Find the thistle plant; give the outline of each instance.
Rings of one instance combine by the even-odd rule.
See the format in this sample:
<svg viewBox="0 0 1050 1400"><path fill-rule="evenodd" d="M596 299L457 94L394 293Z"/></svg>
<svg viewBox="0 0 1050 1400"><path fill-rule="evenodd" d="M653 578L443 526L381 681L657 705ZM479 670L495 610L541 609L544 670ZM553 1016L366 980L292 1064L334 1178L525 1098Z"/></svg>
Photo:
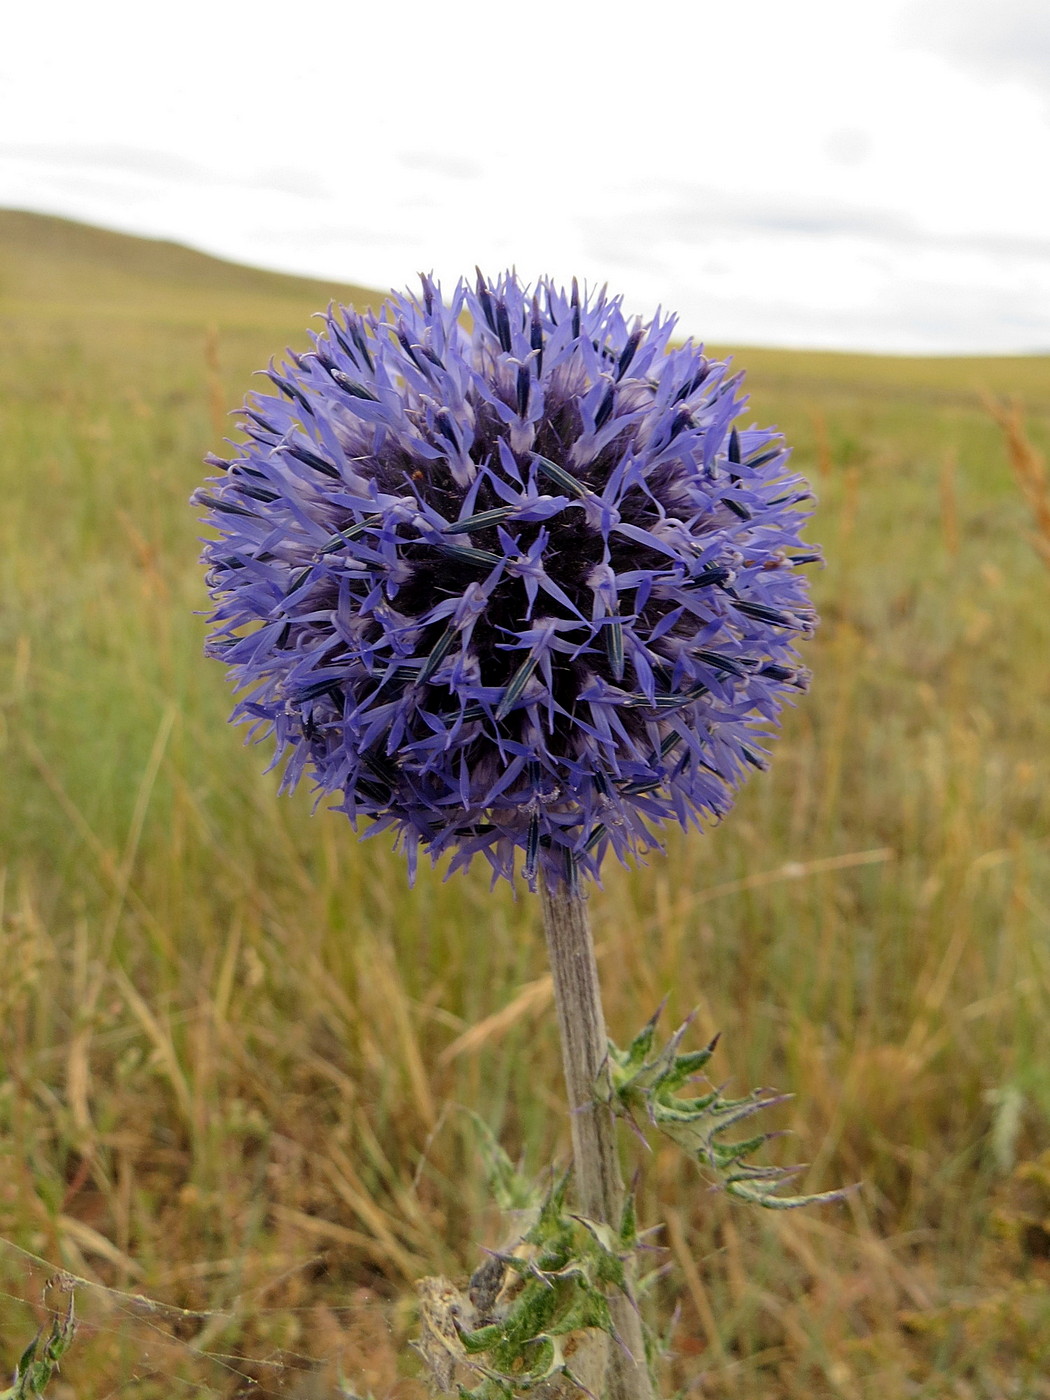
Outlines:
<svg viewBox="0 0 1050 1400"><path fill-rule="evenodd" d="M203 549L214 606L207 650L225 663L240 695L233 717L273 743L285 790L309 774L317 791L371 837L389 831L414 876L420 850L452 872L482 858L496 880L520 881L541 895L571 1113L576 1219L617 1258L626 1214L611 1111L671 1113L656 1087L650 1099L608 1047L583 892L611 851L622 861L651 849L662 823L700 827L725 815L745 774L762 766L781 706L808 683L794 646L816 625L802 566L818 558L800 539L809 495L776 431L737 424L745 407L740 377L692 343L673 345L674 317L628 320L618 298L480 275L446 295L426 276L418 292L393 295L375 315L331 307L309 350L268 368L274 392L249 396L240 422L245 438L229 460L208 459L221 474L195 496L213 533ZM600 1279L609 1315L585 1325L610 1332L608 1395L644 1397L651 1393L630 1262ZM457 1347L476 1329L451 1310L445 1320Z"/></svg>

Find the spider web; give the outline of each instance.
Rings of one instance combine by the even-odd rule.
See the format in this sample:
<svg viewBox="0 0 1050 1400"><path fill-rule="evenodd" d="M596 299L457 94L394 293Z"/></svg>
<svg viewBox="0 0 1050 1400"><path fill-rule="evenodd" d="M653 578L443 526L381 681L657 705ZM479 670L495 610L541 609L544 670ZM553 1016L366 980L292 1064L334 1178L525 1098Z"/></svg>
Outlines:
<svg viewBox="0 0 1050 1400"><path fill-rule="evenodd" d="M54 1317L64 1312L72 1290L78 1332L63 1365L63 1378L53 1380L47 1391L49 1400L72 1396L71 1380L80 1394L89 1389L96 1400L125 1395L172 1394L232 1397L260 1396L305 1397L309 1400L418 1400L426 1394L423 1384L402 1374L419 1370L413 1353L403 1344L398 1348L393 1305L371 1295L351 1303L265 1308L256 1299L279 1279L243 1290L226 1309L186 1309L143 1294L115 1288L48 1260L5 1239L0 1239L0 1258L8 1287L0 1288L0 1305L9 1318L17 1316L21 1305L25 1317L0 1335L0 1390L9 1382L17 1361L37 1331L45 1335ZM333 1345L322 1354L276 1343L253 1352L222 1349L222 1335L267 1318L285 1318L295 1314L319 1314ZM316 1265L319 1256L313 1254L283 1272ZM11 1277L20 1274L25 1286L17 1293L10 1290ZM113 1377L110 1389L94 1388L101 1374Z"/></svg>

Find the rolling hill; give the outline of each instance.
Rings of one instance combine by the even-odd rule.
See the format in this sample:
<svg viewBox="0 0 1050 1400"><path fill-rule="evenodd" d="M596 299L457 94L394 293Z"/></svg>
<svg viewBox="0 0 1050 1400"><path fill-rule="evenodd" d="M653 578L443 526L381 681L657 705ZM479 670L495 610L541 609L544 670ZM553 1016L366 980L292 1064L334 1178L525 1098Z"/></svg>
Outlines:
<svg viewBox="0 0 1050 1400"><path fill-rule="evenodd" d="M0 208L0 316L67 317L71 315L142 319L154 315L190 320L204 317L210 322L278 317L306 305L315 310L332 298L361 305L377 304L381 295L351 284L331 283L247 267L204 254L174 242L131 236L48 215Z"/></svg>

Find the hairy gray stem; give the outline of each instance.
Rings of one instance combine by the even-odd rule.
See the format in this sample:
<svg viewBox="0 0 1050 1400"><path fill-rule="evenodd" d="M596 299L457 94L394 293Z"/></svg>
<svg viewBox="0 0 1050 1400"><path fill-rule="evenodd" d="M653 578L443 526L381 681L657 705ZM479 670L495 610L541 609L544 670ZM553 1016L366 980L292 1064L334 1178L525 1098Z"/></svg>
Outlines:
<svg viewBox="0 0 1050 1400"><path fill-rule="evenodd" d="M541 892L546 938L552 974L571 1121L576 1199L582 1216L619 1229L624 1202L624 1188L616 1148L614 1120L610 1109L596 1100L596 1086L607 1057L607 1037L590 926L583 897L565 883L553 888L541 877ZM614 1324L624 1346L610 1342L606 1381L601 1395L609 1400L654 1400L646 1361L641 1321L631 1299L618 1293L609 1300Z"/></svg>

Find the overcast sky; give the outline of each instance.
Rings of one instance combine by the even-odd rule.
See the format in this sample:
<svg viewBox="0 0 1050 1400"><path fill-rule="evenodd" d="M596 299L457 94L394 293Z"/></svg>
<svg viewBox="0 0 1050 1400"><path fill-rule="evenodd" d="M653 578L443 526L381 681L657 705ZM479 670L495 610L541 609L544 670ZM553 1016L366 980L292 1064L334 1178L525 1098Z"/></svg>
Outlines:
<svg viewBox="0 0 1050 1400"><path fill-rule="evenodd" d="M449 281L475 266L606 282L636 311L675 308L688 332L712 341L912 352L1050 351L1050 0L733 0L654 0L629 6L568 0L333 3L187 0L152 7L123 0L55 0L6 10L0 59L0 205L56 213L136 233L165 236L238 261L389 288L430 269Z"/></svg>

